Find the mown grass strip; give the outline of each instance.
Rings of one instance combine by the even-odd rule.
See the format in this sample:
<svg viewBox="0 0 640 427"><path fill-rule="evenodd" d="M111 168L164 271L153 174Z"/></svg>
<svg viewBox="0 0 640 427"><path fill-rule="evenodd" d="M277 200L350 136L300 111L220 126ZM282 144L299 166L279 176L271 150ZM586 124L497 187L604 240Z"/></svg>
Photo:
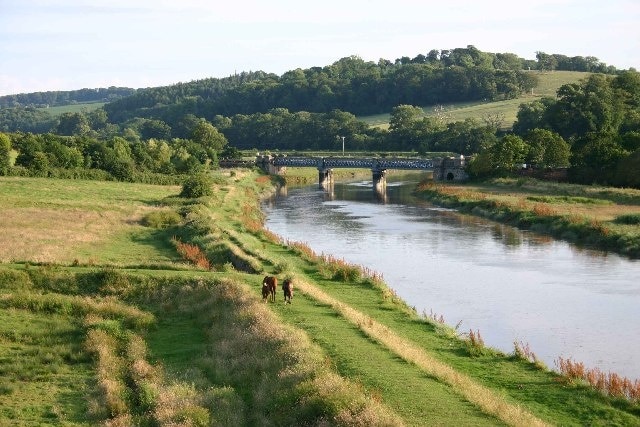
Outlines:
<svg viewBox="0 0 640 427"><path fill-rule="evenodd" d="M467 400L447 384L427 374L419 367L400 358L395 352L363 333L358 326L350 322L338 314L331 306L320 303L308 295L300 292L295 295L293 304L269 304L278 311L283 320L306 331L327 354L340 375L354 380L361 384L367 394L389 406L402 417L406 424L412 426L432 425L481 426L492 426L505 424L497 418L484 412L474 404Z"/></svg>
<svg viewBox="0 0 640 427"><path fill-rule="evenodd" d="M495 416L510 425L523 426L543 426L547 424L519 406L510 403L494 392L478 384L467 376L456 371L449 366L435 359L420 348L396 335L393 331L368 316L333 298L316 287L299 279L296 283L298 289L320 302L329 305L338 312L346 319L355 324L369 336L386 346L403 359L418 366L427 373L450 385L469 401L475 404L485 412Z"/></svg>

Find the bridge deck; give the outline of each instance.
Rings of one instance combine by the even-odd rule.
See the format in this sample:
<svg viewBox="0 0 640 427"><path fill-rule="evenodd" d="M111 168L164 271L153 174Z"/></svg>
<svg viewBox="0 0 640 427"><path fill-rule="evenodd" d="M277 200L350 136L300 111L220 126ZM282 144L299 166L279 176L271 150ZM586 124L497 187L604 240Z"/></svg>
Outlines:
<svg viewBox="0 0 640 427"><path fill-rule="evenodd" d="M275 157L270 162L275 166L306 167L315 167L319 170L323 170L337 168L365 168L373 170L400 169L401 170L433 170L436 166L434 161L430 159L387 158L362 158L340 157Z"/></svg>

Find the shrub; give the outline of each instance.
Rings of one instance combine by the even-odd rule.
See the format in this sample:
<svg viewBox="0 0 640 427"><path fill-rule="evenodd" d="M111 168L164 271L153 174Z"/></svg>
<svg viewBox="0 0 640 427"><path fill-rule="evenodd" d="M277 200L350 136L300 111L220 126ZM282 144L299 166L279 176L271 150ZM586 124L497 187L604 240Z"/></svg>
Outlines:
<svg viewBox="0 0 640 427"><path fill-rule="evenodd" d="M280 274L288 271L291 270L291 266L286 262L280 262L275 265L274 270L275 274Z"/></svg>
<svg viewBox="0 0 640 427"><path fill-rule="evenodd" d="M640 223L640 214L624 214L626 215L621 215L616 218L614 222L619 224L634 225L639 225Z"/></svg>
<svg viewBox="0 0 640 427"><path fill-rule="evenodd" d="M180 223L182 219L179 213L171 210L162 210L151 212L145 216L142 220L143 225L150 227L155 228L161 229L170 227L176 225Z"/></svg>
<svg viewBox="0 0 640 427"><path fill-rule="evenodd" d="M189 176L184 182L180 196L186 198L196 198L213 195L213 185L214 183L211 177L205 173Z"/></svg>

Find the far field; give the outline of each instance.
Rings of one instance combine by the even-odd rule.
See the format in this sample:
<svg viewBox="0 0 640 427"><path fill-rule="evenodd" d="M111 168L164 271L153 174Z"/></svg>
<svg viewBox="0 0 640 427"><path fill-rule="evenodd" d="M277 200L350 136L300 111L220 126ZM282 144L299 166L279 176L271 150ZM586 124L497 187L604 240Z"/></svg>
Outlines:
<svg viewBox="0 0 640 427"><path fill-rule="evenodd" d="M511 128L516 119L517 110L521 104L529 102L545 97L555 97L557 89L565 84L574 83L589 76L589 73L580 72L562 71L545 72L531 71L539 77L539 85L532 93L526 94L516 99L491 102L458 103L428 106L422 106L425 116L441 115L447 122L462 121L468 118L476 119L480 122L487 116L493 117L500 116L504 117L502 124L503 129ZM359 117L359 119L371 125L386 129L389 125L389 113Z"/></svg>
<svg viewBox="0 0 640 427"><path fill-rule="evenodd" d="M81 103L41 108L40 109L49 113L55 117L59 116L64 113L89 112L100 108L105 105L105 102L90 102L86 103Z"/></svg>

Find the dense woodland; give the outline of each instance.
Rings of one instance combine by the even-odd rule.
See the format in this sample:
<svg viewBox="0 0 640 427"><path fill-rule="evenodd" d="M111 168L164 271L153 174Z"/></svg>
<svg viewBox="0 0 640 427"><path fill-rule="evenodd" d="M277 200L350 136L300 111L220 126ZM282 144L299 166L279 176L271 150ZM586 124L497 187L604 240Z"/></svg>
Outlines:
<svg viewBox="0 0 640 427"><path fill-rule="evenodd" d="M31 93L0 96L0 107L48 107L66 105L78 103L99 102L109 102L132 95L135 91L135 89L119 87L110 87L108 88L99 88L91 89L87 88L70 91L58 91L36 92Z"/></svg>
<svg viewBox="0 0 640 427"><path fill-rule="evenodd" d="M275 150L337 150L344 135L351 150L461 153L475 156L468 171L475 177L511 174L524 163L536 168L569 167L572 181L588 183L594 182L640 187L640 74L634 70L617 70L591 57L569 57L538 52L536 61L526 61L512 54L487 53L470 46L390 61L367 62L357 57L343 58L329 66L291 70L280 76L263 72L247 72L221 79L212 78L162 87L138 90L88 113L65 113L55 118L33 107L0 108L0 130L6 133L0 140L0 173L51 175L63 170L101 171L116 179L139 180L152 174L188 174L216 164L218 156L235 156L238 149ZM537 72L556 69L588 71L583 82L562 86L555 97L521 105L512 133L503 131L496 122L468 120L450 123L443 117L426 117L419 106L466 101L513 99L537 85ZM355 115L391 112L389 131L369 126Z"/></svg>

